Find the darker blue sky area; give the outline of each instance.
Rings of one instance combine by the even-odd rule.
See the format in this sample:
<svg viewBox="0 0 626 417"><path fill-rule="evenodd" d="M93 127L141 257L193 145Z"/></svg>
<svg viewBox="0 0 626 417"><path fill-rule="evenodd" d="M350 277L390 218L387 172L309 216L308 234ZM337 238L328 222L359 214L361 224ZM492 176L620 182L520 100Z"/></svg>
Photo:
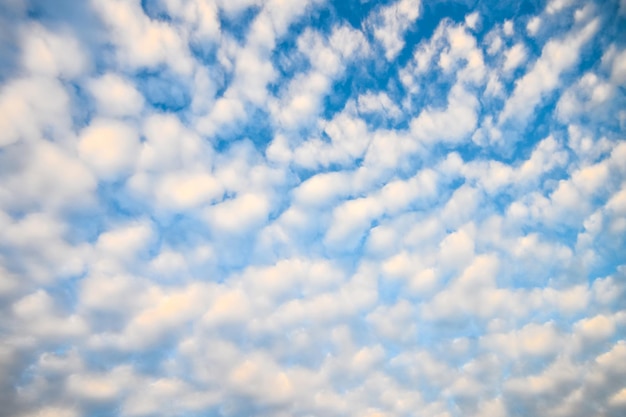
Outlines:
<svg viewBox="0 0 626 417"><path fill-rule="evenodd" d="M136 75L135 80L138 89L151 107L164 111L174 112L187 110L191 102L191 95L189 81L170 73L163 71L157 72L145 71Z"/></svg>

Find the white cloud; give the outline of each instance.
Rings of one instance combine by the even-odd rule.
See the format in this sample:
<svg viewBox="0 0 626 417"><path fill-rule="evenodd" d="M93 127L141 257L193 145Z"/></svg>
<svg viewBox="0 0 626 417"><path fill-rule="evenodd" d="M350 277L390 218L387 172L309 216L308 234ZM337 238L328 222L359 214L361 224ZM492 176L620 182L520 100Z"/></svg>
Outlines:
<svg viewBox="0 0 626 417"><path fill-rule="evenodd" d="M64 316L58 312L53 300L44 290L39 290L34 293L27 295L16 302L12 305L12 311L16 322L20 324L21 332L27 336L21 343L27 346L35 344L61 340L74 339L87 333L88 329L87 325L82 317L75 315Z"/></svg>
<svg viewBox="0 0 626 417"><path fill-rule="evenodd" d="M16 258L12 259L13 263L17 262L21 274L25 274L25 278L21 283L26 289L31 281L42 283L50 283L61 278L80 274L84 269L88 251L86 246L81 244L74 246L66 241L66 237L69 231L68 225L51 214L34 212L27 215L17 221L7 216L3 216L2 221L4 225L5 234L0 241L2 245L20 253Z"/></svg>
<svg viewBox="0 0 626 417"><path fill-rule="evenodd" d="M431 170L424 170L419 172L413 177L405 181L400 180L390 182L380 189L365 197L348 200L340 204L332 212L332 222L324 238L329 245L340 247L344 245L352 246L370 229L372 221L385 214L394 214L408 209L411 203L417 200L427 200L436 194L437 175Z"/></svg>
<svg viewBox="0 0 626 417"><path fill-rule="evenodd" d="M218 180L211 175L206 173L187 173L183 172L164 175L157 186L156 193L157 200L160 201L162 206L178 209L183 209L192 208L204 203L212 201L220 200L223 194L223 189Z"/></svg>
<svg viewBox="0 0 626 417"><path fill-rule="evenodd" d="M421 3L419 0L399 0L393 4L376 10L368 19L369 24L375 38L383 47L385 51L385 56L387 60L393 60L404 47L404 34L415 22L420 15Z"/></svg>
<svg viewBox="0 0 626 417"><path fill-rule="evenodd" d="M416 48L413 56L416 66L415 70L419 73L423 73L429 69L435 55L441 47L446 28L446 26L440 24L435 31L429 42L421 42ZM404 85L406 85L410 83L404 80L410 80L412 77L412 73L404 74L401 72L400 77Z"/></svg>
<svg viewBox="0 0 626 417"><path fill-rule="evenodd" d="M141 350L157 343L169 334L176 332L184 322L192 317L197 317L204 307L201 300L206 299L207 290L203 284L191 284L185 288L163 291L156 290L145 307L130 320L120 337L111 339L122 349Z"/></svg>
<svg viewBox="0 0 626 417"><path fill-rule="evenodd" d="M320 173L310 178L297 187L294 191L294 198L297 202L309 207L319 205L326 205L334 200L350 193L351 189L350 178L346 173L340 172L330 172L328 173Z"/></svg>
<svg viewBox="0 0 626 417"><path fill-rule="evenodd" d="M140 147L138 133L132 125L112 119L95 119L81 132L78 147L79 154L82 160L90 166L98 176L104 179L114 179L131 171L135 163L136 157Z"/></svg>
<svg viewBox="0 0 626 417"><path fill-rule="evenodd" d="M474 225L470 224L455 232L449 234L443 239L439 245L440 252L439 259L442 269L459 271L468 265L474 257L475 245L474 241L476 232Z"/></svg>
<svg viewBox="0 0 626 417"><path fill-rule="evenodd" d="M74 407L50 406L44 406L31 413L23 414L23 416L28 417L66 417L77 417L80 415L80 411Z"/></svg>
<svg viewBox="0 0 626 417"><path fill-rule="evenodd" d="M0 91L0 146L4 147L21 140L30 141L41 138L46 133L61 138L69 134L70 120L69 112L70 100L68 94L59 81L44 77L34 77L30 78L15 79L3 85Z"/></svg>
<svg viewBox="0 0 626 417"><path fill-rule="evenodd" d="M144 14L140 4L136 1L126 2L115 0L93 0L92 3L95 10L110 30L109 34L112 42L116 47L116 51L120 64L129 66L133 68L154 68L162 64L168 65L172 70L180 74L190 74L194 65L189 53L186 43L186 34L177 30L167 23L153 20Z"/></svg>
<svg viewBox="0 0 626 417"><path fill-rule="evenodd" d="M479 104L475 97L461 86L457 84L452 89L449 96L447 106L444 110L426 109L411 121L411 131L417 139L428 144L435 143L440 141L444 142L457 143L463 141L475 129L477 122L477 112Z"/></svg>
<svg viewBox="0 0 626 417"><path fill-rule="evenodd" d="M534 36L537 34L541 27L542 23L542 19L537 16L533 16L528 22L526 27L527 31L530 36Z"/></svg>
<svg viewBox="0 0 626 417"><path fill-rule="evenodd" d="M8 155L13 158L13 162L22 161L20 168L5 178L1 187L0 201L5 209L16 210L30 210L39 208L54 211L68 209L72 207L85 207L93 201L93 193L96 187L96 180L87 167L73 155L54 143L46 141L36 141L32 146L26 145L14 148Z"/></svg>
<svg viewBox="0 0 626 417"><path fill-rule="evenodd" d="M214 134L223 126L227 126L245 118L246 112L245 107L247 103L256 106L265 106L268 100L267 87L268 83L274 81L278 75L270 59L270 54L277 42L287 31L290 25L299 18L310 8L314 7L316 0L303 2L287 3L281 0L276 0L265 3L250 25L250 31L243 46L224 44L229 50L225 56L232 55L229 59L234 78L213 110L198 120L197 126L200 131L207 134ZM313 103L307 101L307 96L296 100L294 111L296 115L301 111L308 112L312 111ZM324 82L319 77L309 80L310 86L316 92ZM276 103L269 103L272 113L277 113Z"/></svg>
<svg viewBox="0 0 626 417"><path fill-rule="evenodd" d="M407 300L402 300L392 306L380 306L367 316L367 320L373 325L379 335L384 338L401 341L409 341L414 337L417 330L417 326L411 322L411 317L415 314L413 306Z"/></svg>
<svg viewBox="0 0 626 417"><path fill-rule="evenodd" d="M250 193L246 193L206 209L204 215L207 222L215 229L229 232L240 233L250 231L252 227L260 226L267 218L271 207L267 197L263 195Z"/></svg>
<svg viewBox="0 0 626 417"><path fill-rule="evenodd" d="M603 80L594 73L589 72L585 74L575 83L566 90L561 97L557 105L557 115L561 121L571 121L590 113L601 113L605 111L607 105L616 93L615 87L609 82Z"/></svg>
<svg viewBox="0 0 626 417"><path fill-rule="evenodd" d="M213 168L214 152L210 145L202 140L198 134L184 125L177 116L169 114L155 114L146 118L142 129L143 141L139 145L141 150L134 152L137 159L134 172L127 182L129 190L147 198L163 210L170 212L194 210L208 204L220 201L229 185L225 179L218 176Z"/></svg>
<svg viewBox="0 0 626 417"><path fill-rule="evenodd" d="M291 130L297 127L302 127L312 122L319 113L323 98L329 93L334 79L341 75L351 61L363 54L367 49L367 44L362 32L343 26L335 27L327 40L322 34L308 30L297 39L298 50L307 57L311 65L311 70L307 73L298 74L289 84L281 95L280 101L270 103L270 109L277 125L284 129Z"/></svg>
<svg viewBox="0 0 626 417"><path fill-rule="evenodd" d="M502 28L504 34L509 37L513 35L514 31L514 25L513 21L509 20L506 20L503 25Z"/></svg>
<svg viewBox="0 0 626 417"><path fill-rule="evenodd" d="M248 292L263 296L282 299L287 296L297 294L307 298L338 286L345 280L344 272L327 260L321 259L292 258L279 260L273 266L265 267L253 267L244 272L243 280Z"/></svg>
<svg viewBox="0 0 626 417"><path fill-rule="evenodd" d="M626 405L626 388L625 388L613 395L609 400L609 404L615 408L624 409Z"/></svg>
<svg viewBox="0 0 626 417"><path fill-rule="evenodd" d="M98 375L74 374L68 378L67 388L70 394L74 395L78 398L91 400L94 401L111 401L119 395L119 386L113 381L109 380L105 377Z"/></svg>
<svg viewBox="0 0 626 417"><path fill-rule="evenodd" d="M531 323L518 330L504 334L492 334L484 336L481 342L488 346L490 350L501 352L514 358L529 356L538 356L553 355L563 350L565 341L553 324L549 322L542 325Z"/></svg>
<svg viewBox="0 0 626 417"><path fill-rule="evenodd" d="M623 172L618 168L617 158L621 157L623 146L617 145L612 151L610 156L596 163L581 167L572 172L570 178L561 180L547 198L536 194L529 196L529 214L534 218L547 224L560 223L567 223L579 221L592 214L593 210L590 201L601 196L605 198L618 185L610 178L622 178Z"/></svg>
<svg viewBox="0 0 626 417"><path fill-rule="evenodd" d="M80 285L80 291L81 305L86 309L92 311L109 311L127 314L145 302L144 297L138 297L137 295L145 292L145 283L132 276L106 271L106 265L94 268L95 269L105 269L101 272L93 272L82 281Z"/></svg>
<svg viewBox="0 0 626 417"><path fill-rule="evenodd" d="M506 72L511 71L517 68L524 63L527 57L527 53L524 45L520 43L516 44L504 53L505 57L505 61L502 69Z"/></svg>
<svg viewBox="0 0 626 417"><path fill-rule="evenodd" d="M199 131L208 134L214 134L218 129L225 125L227 126L244 117L245 113L244 105L239 100L228 97L222 97L215 102L215 105L206 117L200 119L197 126Z"/></svg>
<svg viewBox="0 0 626 417"><path fill-rule="evenodd" d="M109 73L89 82L88 87L96 100L99 112L105 116L133 116L138 114L141 110L144 104L144 99L131 82L113 73Z"/></svg>
<svg viewBox="0 0 626 417"><path fill-rule="evenodd" d="M614 83L622 85L626 82L626 50L623 50L616 55L613 59L611 71L611 79Z"/></svg>
<svg viewBox="0 0 626 417"><path fill-rule="evenodd" d="M369 93L358 96L357 107L360 113L381 113L390 118L395 119L401 116L401 111L397 105L389 97L386 93L382 92L377 94Z"/></svg>
<svg viewBox="0 0 626 417"><path fill-rule="evenodd" d="M281 332L300 326L310 320L314 320L317 324L323 326L331 324L364 311L368 311L374 304L377 298L376 285L376 278L370 265L362 265L353 276L334 291L323 292L306 298L294 298L282 304L265 318L252 326L264 331Z"/></svg>
<svg viewBox="0 0 626 417"><path fill-rule="evenodd" d="M455 75L459 82L470 84L479 84L483 82L485 75L485 68L482 51L478 48L476 40L463 25L454 25L446 20L439 24L431 38L427 41L422 41L417 47L413 57L413 61L409 61L408 65L400 71L400 79L405 86L411 89L415 93L419 91L419 86L414 85L435 62L445 75Z"/></svg>
<svg viewBox="0 0 626 417"><path fill-rule="evenodd" d="M603 315L599 315L594 317L582 320L575 324L576 331L584 338L593 340L598 339L603 340L613 335L615 331L615 324L613 319Z"/></svg>
<svg viewBox="0 0 626 417"><path fill-rule="evenodd" d="M353 236L359 236L369 228L373 219L381 215L383 211L383 206L377 200L370 198L361 198L348 201L344 203L334 210L333 215L333 224L327 234L326 239L330 242L338 241L341 242Z"/></svg>
<svg viewBox="0 0 626 417"><path fill-rule="evenodd" d="M551 15L551 14L555 14L571 6L573 2L573 0L552 0L547 4L546 8L546 12Z"/></svg>
<svg viewBox="0 0 626 417"><path fill-rule="evenodd" d="M528 159L522 162L517 167L496 161L473 161L459 168L466 178L476 180L480 187L489 193L493 193L505 187L520 187L524 188L530 184L534 185L541 176L555 168L565 166L568 160L567 152L563 148L553 137L549 136L538 143Z"/></svg>
<svg viewBox="0 0 626 417"><path fill-rule="evenodd" d="M499 123L501 124L509 120L525 121L531 116L535 108L541 101L547 93L558 87L561 74L577 63L580 48L592 38L599 28L599 19L594 19L583 27L569 33L561 39L551 40L543 47L541 56L526 74L516 82L513 93L506 102L504 108L499 116Z"/></svg>
<svg viewBox="0 0 626 417"><path fill-rule="evenodd" d="M479 24L480 20L480 15L478 12L474 12L467 15L466 14L465 20L465 24L471 29L477 29L477 25Z"/></svg>
<svg viewBox="0 0 626 417"><path fill-rule="evenodd" d="M168 0L164 2L171 15L183 20L183 25L192 32L191 37L204 41L217 40L220 34L220 28L218 4L215 2L204 0L193 1L175 0ZM227 4L223 2L220 6L224 7Z"/></svg>
<svg viewBox="0 0 626 417"><path fill-rule="evenodd" d="M62 33L58 34L49 31L41 25L34 24L23 30L23 49L22 64L27 71L31 74L51 77L72 78L79 76L87 69L88 61L85 54L76 38L69 33Z"/></svg>
<svg viewBox="0 0 626 417"><path fill-rule="evenodd" d="M347 109L337 115L330 121L323 123L324 133L330 138L330 143L326 140L315 138L307 141L299 145L294 151L293 157L295 163L304 167L313 168L319 166L328 166L332 164L348 165L356 158L362 157L365 152L367 151L370 139L370 134L364 121L356 116L352 109Z"/></svg>
<svg viewBox="0 0 626 417"><path fill-rule="evenodd" d="M146 247L153 233L151 225L144 221L123 225L100 234L96 243L96 247L102 256L112 257L115 260L132 260L136 256L138 252Z"/></svg>
<svg viewBox="0 0 626 417"><path fill-rule="evenodd" d="M209 147L203 144L198 134L185 126L177 116L170 114L155 114L145 118L142 133L145 139L139 157L139 167L148 172L167 172L171 170L208 168L212 165L212 153Z"/></svg>

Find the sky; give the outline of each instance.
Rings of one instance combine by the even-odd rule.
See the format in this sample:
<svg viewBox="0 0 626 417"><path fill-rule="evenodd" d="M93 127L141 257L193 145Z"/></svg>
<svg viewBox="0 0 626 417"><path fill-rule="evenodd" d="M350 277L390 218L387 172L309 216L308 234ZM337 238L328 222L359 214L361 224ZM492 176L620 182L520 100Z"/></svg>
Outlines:
<svg viewBox="0 0 626 417"><path fill-rule="evenodd" d="M626 415L626 0L425 1L415 0L2 0L0 14L0 417L270 416L440 417L481 416L616 417Z"/></svg>

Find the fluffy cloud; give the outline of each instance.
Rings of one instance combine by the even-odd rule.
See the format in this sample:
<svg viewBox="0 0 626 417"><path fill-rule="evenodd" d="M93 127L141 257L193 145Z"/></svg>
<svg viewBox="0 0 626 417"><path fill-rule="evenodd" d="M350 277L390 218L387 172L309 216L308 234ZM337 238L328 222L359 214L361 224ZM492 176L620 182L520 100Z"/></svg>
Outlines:
<svg viewBox="0 0 626 417"><path fill-rule="evenodd" d="M141 111L144 100L140 93L136 89L131 82L111 72L91 81L87 86L96 100L98 109L104 116L130 116L135 115Z"/></svg>
<svg viewBox="0 0 626 417"><path fill-rule="evenodd" d="M598 30L600 24L599 20L595 19L574 30L561 39L548 41L542 50L541 57L533 64L532 68L515 83L515 88L511 96L506 102L504 107L499 116L500 124L510 120L525 120L533 114L534 109L547 94L559 85L561 74L577 63L580 49L593 37Z"/></svg>
<svg viewBox="0 0 626 417"><path fill-rule="evenodd" d="M130 172L134 164L140 144L137 132L132 126L115 120L101 119L95 119L81 132L78 147L79 157L93 169L97 176L106 179L114 178L122 174Z"/></svg>
<svg viewBox="0 0 626 417"><path fill-rule="evenodd" d="M413 25L420 15L421 3L419 0L401 0L386 7L382 7L368 18L374 38L384 47L386 60L391 60L395 58L402 49L405 43L403 39L406 31Z"/></svg>

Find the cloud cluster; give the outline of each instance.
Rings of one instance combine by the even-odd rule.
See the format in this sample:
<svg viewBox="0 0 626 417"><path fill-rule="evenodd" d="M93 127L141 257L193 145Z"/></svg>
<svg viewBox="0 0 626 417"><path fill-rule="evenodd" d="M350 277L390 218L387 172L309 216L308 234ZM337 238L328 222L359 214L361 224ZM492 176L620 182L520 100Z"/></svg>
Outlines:
<svg viewBox="0 0 626 417"><path fill-rule="evenodd" d="M0 41L0 85L0 415L15 416L389 416L622 416L626 411L626 147L624 3L553 0L520 9L478 3L476 7L405 0L373 4L367 2L220 0L93 0L78 6L62 1L54 11L41 0L7 1L0 9Z"/></svg>

